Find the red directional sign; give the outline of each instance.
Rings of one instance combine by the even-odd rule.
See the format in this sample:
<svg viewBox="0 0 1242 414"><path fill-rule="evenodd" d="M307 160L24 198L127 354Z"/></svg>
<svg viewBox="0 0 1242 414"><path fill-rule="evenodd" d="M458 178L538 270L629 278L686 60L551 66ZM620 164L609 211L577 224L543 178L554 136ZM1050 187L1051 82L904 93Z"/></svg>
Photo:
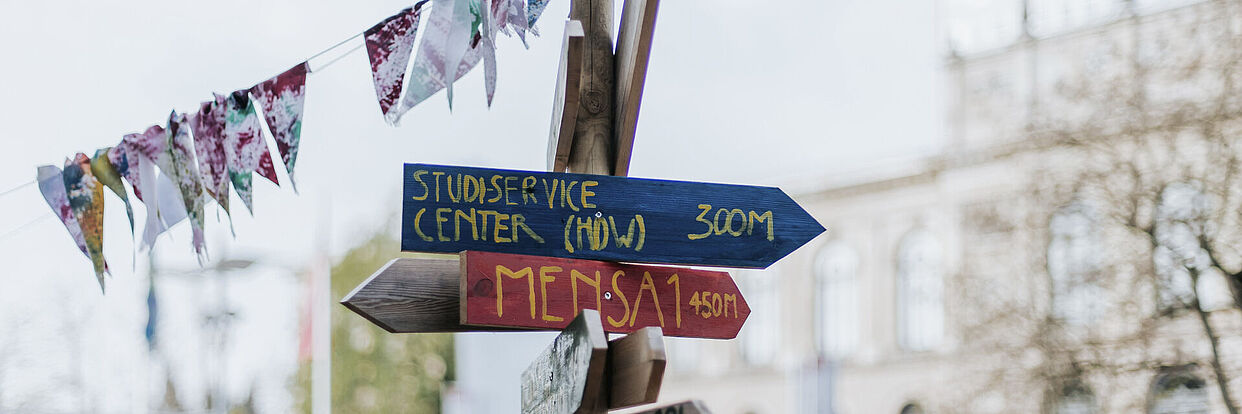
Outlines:
<svg viewBox="0 0 1242 414"><path fill-rule="evenodd" d="M461 322L466 325L550 329L563 329L583 308L600 310L604 329L609 332L628 333L649 326L660 326L666 336L726 339L735 337L751 311L728 273L675 267L636 265L572 259L469 251L461 253Z"/></svg>

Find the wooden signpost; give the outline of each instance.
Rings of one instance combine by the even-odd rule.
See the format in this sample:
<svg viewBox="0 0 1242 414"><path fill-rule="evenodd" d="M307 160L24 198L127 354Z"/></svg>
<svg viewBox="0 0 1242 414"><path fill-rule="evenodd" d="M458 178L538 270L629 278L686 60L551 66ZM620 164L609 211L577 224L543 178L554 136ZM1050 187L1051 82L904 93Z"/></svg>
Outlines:
<svg viewBox="0 0 1242 414"><path fill-rule="evenodd" d="M727 339L734 339L751 311L729 274L724 272L671 267L634 265L606 262L469 251L461 254L461 323L466 325L544 329L560 329L582 309L594 309L600 311L605 331L627 333L649 326L660 326L668 336Z"/></svg>
<svg viewBox="0 0 1242 414"><path fill-rule="evenodd" d="M607 407L606 401L601 400L608 347L607 341L597 312L587 310L577 317L522 374L521 400L523 413L553 414L596 413Z"/></svg>
<svg viewBox="0 0 1242 414"><path fill-rule="evenodd" d="M760 268L765 268L823 232L824 228L779 188L562 173L552 173L424 164L405 164L402 222L402 250L453 253L471 250L599 260Z"/></svg>
<svg viewBox="0 0 1242 414"><path fill-rule="evenodd" d="M824 228L779 188L627 178L659 0L625 0L616 50L612 46L613 0L574 0L566 24L548 147L548 173L422 164L404 165L401 246L404 251L459 254L455 257L393 259L343 299L340 303L386 330L395 333L539 330L563 331L522 374L522 412L528 414L600 413L657 401L666 364L663 336L734 339L751 311L728 272L618 263L623 262L765 268L822 233ZM698 401L689 401L643 411L654 414L695 414L708 412ZM607 332L629 334L608 342Z"/></svg>

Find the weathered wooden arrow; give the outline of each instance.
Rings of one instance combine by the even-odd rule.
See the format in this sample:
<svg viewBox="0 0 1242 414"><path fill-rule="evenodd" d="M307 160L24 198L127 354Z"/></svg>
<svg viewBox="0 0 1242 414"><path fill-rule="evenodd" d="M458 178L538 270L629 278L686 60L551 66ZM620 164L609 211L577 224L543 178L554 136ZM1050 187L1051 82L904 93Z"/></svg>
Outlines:
<svg viewBox="0 0 1242 414"><path fill-rule="evenodd" d="M393 259L360 284L341 300L341 304L380 327L392 333L485 331L508 331L514 329L476 327L461 325L458 312L460 307L459 291L461 271L458 258L448 257L443 259L413 258L403 258Z"/></svg>
<svg viewBox="0 0 1242 414"><path fill-rule="evenodd" d="M608 378L607 391L610 409L620 409L655 402L658 398L667 361L661 328L649 327L641 329L621 338L610 341L607 366Z"/></svg>
<svg viewBox="0 0 1242 414"><path fill-rule="evenodd" d="M633 414L709 414L711 413L701 401L695 400L690 400L654 408L644 411Z"/></svg>
<svg viewBox="0 0 1242 414"><path fill-rule="evenodd" d="M566 328L522 374L521 393L522 414L553 414L594 413L606 411L606 401L601 400L605 372L608 344L597 311L586 310L573 320Z"/></svg>
<svg viewBox="0 0 1242 414"><path fill-rule="evenodd" d="M597 309L604 320L604 329L609 332L628 333L647 326L659 326L668 336L727 339L735 337L751 311L729 273L676 267L633 265L619 263L470 251L461 253L461 323L468 325L520 328L560 329L582 309Z"/></svg>
<svg viewBox="0 0 1242 414"><path fill-rule="evenodd" d="M449 253L471 250L611 261L765 268L825 231L823 227L779 188L718 184L565 173L550 173L420 164L405 164L402 224L402 250Z"/></svg>
<svg viewBox="0 0 1242 414"><path fill-rule="evenodd" d="M630 333L647 326L662 326L669 336L709 338L734 338L751 311L729 275L723 272L656 266L647 266L465 251L460 258L404 258L392 260L341 300L343 305L389 332L400 333L531 330L561 330L582 308L602 311L605 330L609 332ZM497 266L505 267L499 288L495 285ZM496 297L502 297L501 307L497 307ZM533 303L535 308L535 317L529 312Z"/></svg>

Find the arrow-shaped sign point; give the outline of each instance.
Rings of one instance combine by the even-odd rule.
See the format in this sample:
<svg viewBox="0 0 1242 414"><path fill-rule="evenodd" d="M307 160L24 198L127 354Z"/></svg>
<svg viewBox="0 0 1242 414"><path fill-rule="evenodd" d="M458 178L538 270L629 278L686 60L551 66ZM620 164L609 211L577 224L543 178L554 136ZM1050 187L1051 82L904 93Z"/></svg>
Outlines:
<svg viewBox="0 0 1242 414"><path fill-rule="evenodd" d="M341 304L387 331L394 333L484 331L506 331L511 329L464 326L460 324L459 305L460 268L458 259L450 257L445 259L401 258L391 260L341 300Z"/></svg>

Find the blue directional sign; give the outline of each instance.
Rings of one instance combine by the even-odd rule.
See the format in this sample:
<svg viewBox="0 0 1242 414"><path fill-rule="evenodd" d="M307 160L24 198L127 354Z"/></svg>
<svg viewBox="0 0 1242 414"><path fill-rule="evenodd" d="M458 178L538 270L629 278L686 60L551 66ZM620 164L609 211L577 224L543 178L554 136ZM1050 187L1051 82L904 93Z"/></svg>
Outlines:
<svg viewBox="0 0 1242 414"><path fill-rule="evenodd" d="M647 179L595 175L523 171L405 163L403 183L402 251L455 253L470 250L610 261L738 267L765 268L822 233L826 229L778 188Z"/></svg>

